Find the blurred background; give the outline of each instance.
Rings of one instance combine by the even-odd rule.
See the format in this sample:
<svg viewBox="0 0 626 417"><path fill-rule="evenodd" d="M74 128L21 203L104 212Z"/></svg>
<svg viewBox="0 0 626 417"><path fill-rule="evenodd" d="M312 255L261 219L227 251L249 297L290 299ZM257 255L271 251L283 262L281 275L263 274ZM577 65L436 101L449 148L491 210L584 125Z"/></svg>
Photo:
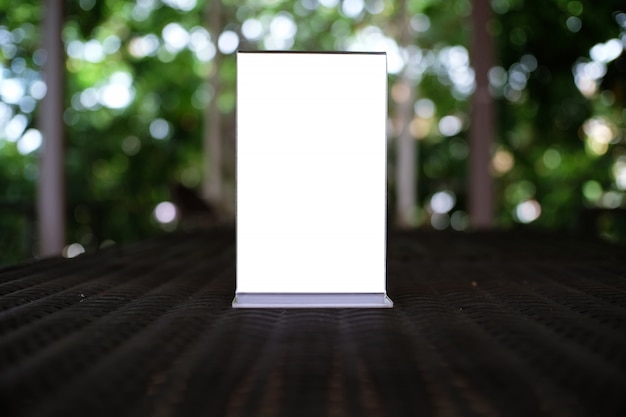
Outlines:
<svg viewBox="0 0 626 417"><path fill-rule="evenodd" d="M388 212L390 226L459 230L526 227L559 231L564 234L585 233L616 241L626 241L626 8L623 1L557 0L534 2L519 0L254 0L250 1L154 0L0 1L0 265L58 252L70 257L117 243L132 242L161 233L231 221L235 211L235 160L236 50L386 51L388 59L389 87L388 152ZM58 226L56 244L42 245L42 235ZM49 212L58 214L45 221L38 213ZM64 185L55 189L55 171Z"/></svg>

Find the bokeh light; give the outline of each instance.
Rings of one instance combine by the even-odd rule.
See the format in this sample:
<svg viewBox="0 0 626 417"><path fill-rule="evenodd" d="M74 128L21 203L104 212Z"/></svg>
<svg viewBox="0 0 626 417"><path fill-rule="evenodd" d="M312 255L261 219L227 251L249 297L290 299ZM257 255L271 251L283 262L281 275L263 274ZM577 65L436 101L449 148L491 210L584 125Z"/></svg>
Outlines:
<svg viewBox="0 0 626 417"><path fill-rule="evenodd" d="M165 43L166 48L171 52L176 53L180 51L186 47L190 39L190 35L183 27L183 26L177 23L169 23L163 28L162 32L162 36Z"/></svg>
<svg viewBox="0 0 626 417"><path fill-rule="evenodd" d="M188 45L189 49L193 51L197 59L203 62L209 62L215 55L216 49L207 30L201 27L194 27L190 33L190 37Z"/></svg>
<svg viewBox="0 0 626 417"><path fill-rule="evenodd" d="M239 37L236 32L228 30L221 33L218 39L218 47L220 51L224 54L231 54L236 51L239 45Z"/></svg>
<svg viewBox="0 0 626 417"><path fill-rule="evenodd" d="M505 149L499 148L494 154L491 161L491 167L493 172L497 175L502 175L508 172L514 167L515 161L513 154L509 151Z"/></svg>
<svg viewBox="0 0 626 417"><path fill-rule="evenodd" d="M612 123L605 118L601 117L594 117L587 120L583 125L583 130L586 135L585 142L586 140L586 150L593 156L599 156L604 154L607 152L609 145L615 137L616 128Z"/></svg>
<svg viewBox="0 0 626 417"><path fill-rule="evenodd" d="M602 187L598 181L593 180L589 180L584 183L582 188L583 196L589 201L594 203L598 202L601 197L603 193Z"/></svg>
<svg viewBox="0 0 626 417"><path fill-rule="evenodd" d="M431 217L431 225L434 229L439 230L445 230L450 224L450 216L446 213L434 213Z"/></svg>
<svg viewBox="0 0 626 417"><path fill-rule="evenodd" d="M519 222L524 223L530 223L536 220L540 217L541 213L541 206L537 200L532 199L521 202L517 205L515 209L515 217Z"/></svg>
<svg viewBox="0 0 626 417"><path fill-rule="evenodd" d="M364 1L362 0L344 0L341 6L341 10L344 15L350 18L355 18L361 14L365 6Z"/></svg>
<svg viewBox="0 0 626 417"><path fill-rule="evenodd" d="M24 82L20 79L11 78L7 79L3 79L0 83L0 97L5 103L14 104L18 103L25 93Z"/></svg>
<svg viewBox="0 0 626 417"><path fill-rule="evenodd" d="M176 206L172 202L166 201L162 201L156 205L153 211L153 217L161 226L166 228L175 226L178 219L178 211Z"/></svg>
<svg viewBox="0 0 626 417"><path fill-rule="evenodd" d="M72 243L72 244L65 246L62 252L62 255L66 258L73 258L85 253L85 249L84 246L79 243Z"/></svg>
<svg viewBox="0 0 626 417"><path fill-rule="evenodd" d="M543 153L542 160L546 167L552 170L558 168L562 162L562 158L560 152L553 148L549 148Z"/></svg>
<svg viewBox="0 0 626 417"><path fill-rule="evenodd" d="M613 178L614 176L616 186L620 190L626 191L626 156L619 156L613 165L612 170Z"/></svg>
<svg viewBox="0 0 626 417"><path fill-rule="evenodd" d="M39 130L31 128L25 131L21 138L18 140L17 145L18 152L23 155L26 155L35 151L41 147L42 143L42 136Z"/></svg>
<svg viewBox="0 0 626 417"><path fill-rule="evenodd" d="M414 107L415 114L420 117L426 119L433 117L435 113L436 109L435 103L431 100L427 98L421 98L415 102Z"/></svg>
<svg viewBox="0 0 626 417"><path fill-rule="evenodd" d="M356 33L348 42L348 51L380 52L382 51L387 53L387 71L391 74L397 74L405 67L405 61L403 57L403 52L395 40L384 35L380 28L373 26L367 26Z"/></svg>
<svg viewBox="0 0 626 417"><path fill-rule="evenodd" d="M469 216L466 212L461 210L456 210L450 217L450 224L453 229L457 231L463 231L467 229L469 225Z"/></svg>
<svg viewBox="0 0 626 417"><path fill-rule="evenodd" d="M11 142L16 142L22 135L28 124L28 119L25 115L21 114L16 114L5 126L4 135L7 140Z"/></svg>
<svg viewBox="0 0 626 417"><path fill-rule="evenodd" d="M159 39L156 35L152 34L148 34L146 35L132 38L129 43L128 46L129 53L133 56L137 58L142 58L156 54L160 45Z"/></svg>
<svg viewBox="0 0 626 417"><path fill-rule="evenodd" d="M615 209L621 206L624 199L623 194L614 190L605 192L602 196L601 201L601 206L605 208L611 209Z"/></svg>
<svg viewBox="0 0 626 417"><path fill-rule="evenodd" d="M447 190L438 192L433 195L430 200L430 206L433 212L439 214L448 213L454 206L456 202L456 195L451 191Z"/></svg>
<svg viewBox="0 0 626 417"><path fill-rule="evenodd" d="M196 5L197 1L195 0L161 0L164 4L170 7L186 12L193 10Z"/></svg>
<svg viewBox="0 0 626 417"><path fill-rule="evenodd" d="M149 131L153 138L160 140L166 139L170 133L170 125L166 120L161 118L157 118L150 123Z"/></svg>
<svg viewBox="0 0 626 417"><path fill-rule="evenodd" d="M101 104L109 108L116 109L121 109L127 107L132 101L134 97L134 92L132 85L133 80L130 74L123 72L115 72L110 78L107 83L100 87L99 92L99 100Z"/></svg>
<svg viewBox="0 0 626 417"><path fill-rule="evenodd" d="M457 116L453 115L449 115L441 118L438 125L439 130L442 135L447 136L452 136L456 135L460 133L463 127L462 120Z"/></svg>
<svg viewBox="0 0 626 417"><path fill-rule="evenodd" d="M243 22L242 27L242 34L250 41L256 41L260 39L263 33L263 25L260 20L253 18L249 18Z"/></svg>

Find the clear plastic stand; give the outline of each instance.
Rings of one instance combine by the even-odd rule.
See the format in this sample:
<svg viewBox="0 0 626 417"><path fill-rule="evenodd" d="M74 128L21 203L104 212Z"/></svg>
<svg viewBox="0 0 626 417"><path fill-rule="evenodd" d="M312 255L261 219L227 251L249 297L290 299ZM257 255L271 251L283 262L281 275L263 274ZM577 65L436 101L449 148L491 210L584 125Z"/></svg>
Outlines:
<svg viewBox="0 0 626 417"><path fill-rule="evenodd" d="M233 307L241 308L356 307L390 307L394 304L386 295L385 237L386 233L386 164L387 88L386 55L382 53L316 53L275 51L271 52L238 52L237 65L237 287Z"/></svg>
<svg viewBox="0 0 626 417"><path fill-rule="evenodd" d="M358 307L365 308L389 308L393 306L391 299L385 294L348 293L344 294L336 293L317 294L311 293L237 293L233 302L233 307L240 308L354 308Z"/></svg>

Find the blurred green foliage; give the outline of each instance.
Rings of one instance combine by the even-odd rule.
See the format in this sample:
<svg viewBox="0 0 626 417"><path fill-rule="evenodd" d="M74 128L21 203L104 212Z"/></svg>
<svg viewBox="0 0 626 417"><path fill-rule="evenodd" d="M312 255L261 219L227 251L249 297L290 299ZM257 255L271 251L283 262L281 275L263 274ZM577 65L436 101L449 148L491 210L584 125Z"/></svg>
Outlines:
<svg viewBox="0 0 626 417"><path fill-rule="evenodd" d="M129 242L172 228L156 221L153 212L159 202L171 200L170 185L177 182L198 190L203 177L202 141L206 107L216 99L221 118L227 208L234 205L234 122L236 66L234 50L243 49L345 50L350 49L387 50L389 61L390 166L394 164L394 137L398 134L397 109L406 94L406 83L416 91L415 116L409 127L418 142L418 221L424 227L465 227L468 130L473 74L469 60L471 0L287 0L222 1L217 18L215 3L192 0L81 0L66 3L66 21L63 33L66 50L66 98L64 120L66 127L67 239L91 251L108 242ZM493 167L498 192L497 225L507 227L528 222L543 228L575 230L581 211L587 208L617 208L625 205L626 165L624 91L626 24L625 6L619 1L549 0L538 6L522 0L492 0L493 17L489 28L496 41L496 66L490 73L492 93L497 101L498 121ZM46 56L40 49L41 0L12 1L0 0L0 265L33 256L38 148L36 130L37 103L43 96L41 66ZM433 220L431 198L442 191L454 200L443 222ZM626 236L623 224L609 216L599 222L600 233L615 240ZM219 94L216 98L210 79L219 73ZM390 177L390 196L394 196L394 183ZM220 54L219 69L215 64L215 54Z"/></svg>

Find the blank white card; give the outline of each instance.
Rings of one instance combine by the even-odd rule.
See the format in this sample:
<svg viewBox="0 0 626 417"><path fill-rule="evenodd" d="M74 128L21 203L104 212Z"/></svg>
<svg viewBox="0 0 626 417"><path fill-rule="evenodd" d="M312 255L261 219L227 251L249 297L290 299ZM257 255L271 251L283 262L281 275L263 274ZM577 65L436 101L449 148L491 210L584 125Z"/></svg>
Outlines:
<svg viewBox="0 0 626 417"><path fill-rule="evenodd" d="M238 52L237 59L237 294L242 304L245 296L252 294L281 295L385 294L386 157L387 78L385 53Z"/></svg>

